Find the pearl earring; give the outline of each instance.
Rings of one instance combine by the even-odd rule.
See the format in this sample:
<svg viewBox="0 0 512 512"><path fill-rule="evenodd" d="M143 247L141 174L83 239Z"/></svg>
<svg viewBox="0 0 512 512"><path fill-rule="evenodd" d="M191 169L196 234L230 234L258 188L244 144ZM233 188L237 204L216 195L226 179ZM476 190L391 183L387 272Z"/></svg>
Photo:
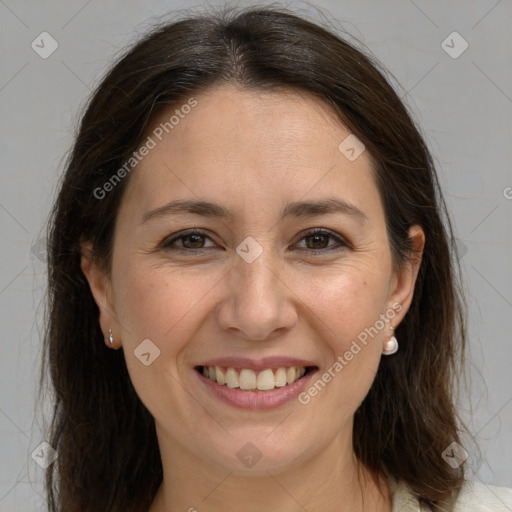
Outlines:
<svg viewBox="0 0 512 512"><path fill-rule="evenodd" d="M386 355L391 355L397 352L398 348L398 342L395 336L393 335L392 335L389 340L387 340L384 346L382 354ZM392 327L391 327L392 332L396 328Z"/></svg>
<svg viewBox="0 0 512 512"><path fill-rule="evenodd" d="M112 336L112 331L113 330L109 329L109 343L112 345L114 341L113 334Z"/></svg>

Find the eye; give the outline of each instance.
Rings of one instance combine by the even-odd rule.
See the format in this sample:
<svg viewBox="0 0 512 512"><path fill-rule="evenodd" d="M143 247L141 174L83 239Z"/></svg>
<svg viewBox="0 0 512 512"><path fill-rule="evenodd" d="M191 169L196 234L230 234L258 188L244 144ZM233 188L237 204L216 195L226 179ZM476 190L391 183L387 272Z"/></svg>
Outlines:
<svg viewBox="0 0 512 512"><path fill-rule="evenodd" d="M324 229L316 228L303 234L301 240L305 240L308 247L305 249L299 249L316 255L327 252L327 251L336 250L348 247L348 244L339 236L330 231ZM330 239L334 240L338 243L329 246L325 244Z"/></svg>
<svg viewBox="0 0 512 512"><path fill-rule="evenodd" d="M303 239L308 247L294 250L311 253L317 255L329 251L342 249L349 246L341 237L330 231L324 229L316 228L302 234L301 242ZM202 231L195 229L190 229L179 233L171 238L168 239L162 243L162 248L168 250L184 252L202 252L210 247L205 247L205 240L213 240ZM328 245L329 239L334 240L334 244Z"/></svg>
<svg viewBox="0 0 512 512"><path fill-rule="evenodd" d="M163 242L163 248L171 250L184 251L200 251L205 249L204 244L204 239L212 240L208 236L201 231L194 229L183 231L176 236ZM177 241L182 241L184 245L180 246L176 246L175 243Z"/></svg>

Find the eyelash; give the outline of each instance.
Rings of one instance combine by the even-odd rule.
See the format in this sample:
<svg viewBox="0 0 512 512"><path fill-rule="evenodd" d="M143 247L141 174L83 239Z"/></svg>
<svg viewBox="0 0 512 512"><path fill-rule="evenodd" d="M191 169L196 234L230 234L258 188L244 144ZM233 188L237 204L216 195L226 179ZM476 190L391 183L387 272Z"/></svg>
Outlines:
<svg viewBox="0 0 512 512"><path fill-rule="evenodd" d="M298 250L314 255L320 255L330 251L343 249L348 247L348 244L339 236L330 231L319 228L315 228L308 231L303 234L301 240L317 235L327 236L334 239L338 242L339 246L334 248L326 248L318 250L310 249L300 249ZM167 250L181 252L203 253L209 249L190 249L174 246L172 245L175 241L186 238L187 236L194 235L199 235L212 240L207 234L200 230L196 229L189 229L181 232L176 236L163 242L162 247Z"/></svg>

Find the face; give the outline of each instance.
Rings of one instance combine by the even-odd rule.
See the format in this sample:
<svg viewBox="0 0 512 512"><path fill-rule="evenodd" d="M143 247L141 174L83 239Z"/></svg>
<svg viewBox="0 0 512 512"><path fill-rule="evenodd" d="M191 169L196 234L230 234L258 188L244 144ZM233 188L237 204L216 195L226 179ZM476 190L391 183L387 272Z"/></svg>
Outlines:
<svg viewBox="0 0 512 512"><path fill-rule="evenodd" d="M217 464L237 473L280 471L306 462L336 443L350 443L353 415L372 385L386 340L405 314L412 297L417 268L410 265L394 275L383 208L371 171L371 156L364 150L355 160L351 151L338 148L350 133L319 100L296 92L249 92L225 85L195 96L194 108L173 107L156 119L148 134L156 144L133 170L117 216L111 276L105 276L84 256L82 266L100 309L100 322L104 333L112 328L116 348L122 348L135 390L155 419L159 440L181 457L191 457L205 464ZM161 207L177 200L213 203L217 207L197 207L192 211ZM166 122L179 108L179 121L157 138L159 124ZM421 232L415 229L411 236L422 246ZM298 203L323 203L317 207Z"/></svg>

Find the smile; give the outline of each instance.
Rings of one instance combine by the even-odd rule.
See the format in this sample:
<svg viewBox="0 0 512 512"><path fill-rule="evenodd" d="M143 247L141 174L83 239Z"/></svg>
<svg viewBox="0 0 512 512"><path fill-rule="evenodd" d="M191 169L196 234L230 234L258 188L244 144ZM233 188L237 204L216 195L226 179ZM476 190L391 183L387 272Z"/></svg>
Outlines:
<svg viewBox="0 0 512 512"><path fill-rule="evenodd" d="M267 391L293 384L307 373L307 368L302 366L297 366L273 368L267 368L260 371L256 371L247 368L237 369L231 367L227 368L223 368L218 366L200 366L196 369L206 377L222 386L226 386L229 388L250 391Z"/></svg>
<svg viewBox="0 0 512 512"><path fill-rule="evenodd" d="M194 373L198 379L200 387L208 396L221 401L230 406L237 408L253 410L267 410L277 408L289 403L293 403L320 369L311 362L283 357L276 357L257 361L244 358L224 358L205 362L201 365L193 367Z"/></svg>

